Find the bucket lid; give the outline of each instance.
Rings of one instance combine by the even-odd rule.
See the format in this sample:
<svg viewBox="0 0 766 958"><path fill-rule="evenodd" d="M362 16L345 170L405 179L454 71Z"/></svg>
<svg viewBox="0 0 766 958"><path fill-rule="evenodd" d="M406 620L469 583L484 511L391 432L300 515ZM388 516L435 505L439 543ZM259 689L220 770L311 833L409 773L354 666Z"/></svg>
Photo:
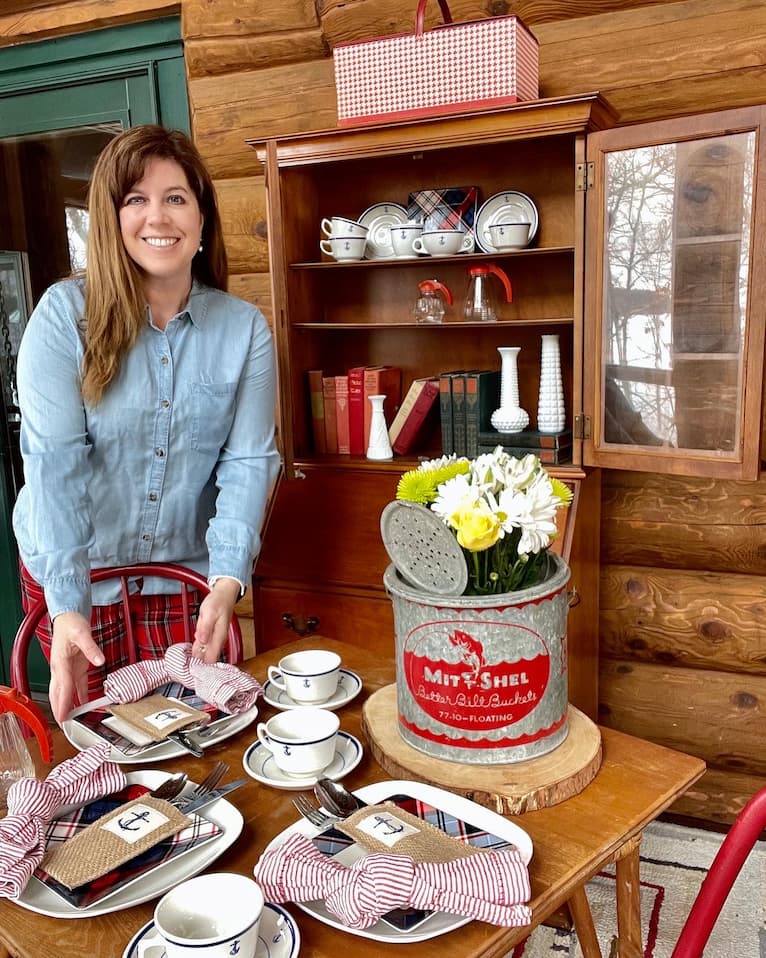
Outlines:
<svg viewBox="0 0 766 958"><path fill-rule="evenodd" d="M383 542L390 558L400 575L413 586L438 595L453 596L462 595L468 582L468 571L464 555L454 535L437 515L423 505L405 500L396 500L388 504L383 510L380 523Z"/></svg>

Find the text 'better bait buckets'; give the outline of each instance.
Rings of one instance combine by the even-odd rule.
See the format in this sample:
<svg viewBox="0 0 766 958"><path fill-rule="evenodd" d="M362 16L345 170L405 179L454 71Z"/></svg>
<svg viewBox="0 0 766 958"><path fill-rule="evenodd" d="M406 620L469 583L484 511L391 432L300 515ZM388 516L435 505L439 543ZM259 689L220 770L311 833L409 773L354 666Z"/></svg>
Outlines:
<svg viewBox="0 0 766 958"><path fill-rule="evenodd" d="M519 591L487 596L429 594L406 583L392 563L385 572L384 582L393 604L396 644L398 721L400 734L407 743L433 757L464 763L499 764L528 760L550 752L563 742L568 732L567 646L568 582L571 570L559 556L551 552L548 557L552 571L541 584Z"/></svg>

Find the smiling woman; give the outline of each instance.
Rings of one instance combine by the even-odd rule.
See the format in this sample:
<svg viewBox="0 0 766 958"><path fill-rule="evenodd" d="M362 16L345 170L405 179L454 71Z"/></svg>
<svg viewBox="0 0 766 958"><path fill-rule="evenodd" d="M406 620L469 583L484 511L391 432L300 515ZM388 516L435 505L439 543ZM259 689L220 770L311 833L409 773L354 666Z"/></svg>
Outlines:
<svg viewBox="0 0 766 958"><path fill-rule="evenodd" d="M76 697L81 701L100 694L104 676L125 662L116 594L90 585L90 569L139 562L175 562L210 576L211 591L200 603L193 652L207 662L217 661L226 640L234 605L250 579L267 495L280 464L274 441L275 372L271 333L259 309L226 293L226 259L213 185L196 149L185 134L146 124L123 132L107 145L97 160L89 190L90 227L85 274L54 285L44 295L30 319L19 353L18 381L22 417L21 442L26 481L13 514L27 603L43 590L52 621L37 633L51 666L50 698L55 718L61 723ZM136 585L150 607L139 643L141 657L156 658L173 642L181 641L175 597L163 595L158 584L146 578Z"/></svg>

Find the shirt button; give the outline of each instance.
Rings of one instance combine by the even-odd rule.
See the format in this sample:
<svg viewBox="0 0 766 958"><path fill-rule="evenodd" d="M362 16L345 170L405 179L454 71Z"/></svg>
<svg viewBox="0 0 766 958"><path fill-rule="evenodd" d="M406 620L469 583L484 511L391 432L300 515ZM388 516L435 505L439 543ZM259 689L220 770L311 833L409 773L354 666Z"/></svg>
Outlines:
<svg viewBox="0 0 766 958"><path fill-rule="evenodd" d="M164 356L161 359L161 360L162 365L167 365L169 361L168 357Z"/></svg>
<svg viewBox="0 0 766 958"><path fill-rule="evenodd" d="M152 492L148 495L149 501L153 502L157 501L157 494Z"/></svg>
<svg viewBox="0 0 766 958"><path fill-rule="evenodd" d="M144 534L141 539L146 542L151 541L152 537L152 536L148 534Z"/></svg>
<svg viewBox="0 0 766 958"><path fill-rule="evenodd" d="M164 449L160 448L155 449L156 456L160 457L164 457L165 453Z"/></svg>
<svg viewBox="0 0 766 958"><path fill-rule="evenodd" d="M168 400L162 400L161 403L161 407L164 408L168 408L170 404Z"/></svg>

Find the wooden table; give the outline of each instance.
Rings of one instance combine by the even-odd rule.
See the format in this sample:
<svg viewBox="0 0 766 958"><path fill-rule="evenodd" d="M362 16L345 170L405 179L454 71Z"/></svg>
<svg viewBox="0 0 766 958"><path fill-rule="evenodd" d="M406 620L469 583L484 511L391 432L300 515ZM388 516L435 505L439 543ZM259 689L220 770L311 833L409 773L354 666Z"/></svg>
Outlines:
<svg viewBox="0 0 766 958"><path fill-rule="evenodd" d="M603 727L603 763L595 779L580 794L560 804L513 818L529 833L535 845L531 868L533 924L538 925L568 901L586 958L601 958L583 886L608 863L616 861L618 922L621 958L640 958L639 842L642 830L704 773L704 761ZM7 900L0 900L0 958L93 958L119 958L135 932L151 919L155 901L95 918L63 920L37 915ZM269 840L297 819L291 800L295 792L275 789L252 780L231 797L246 819L241 837L210 867L249 875ZM505 955L530 929L505 929L474 921L446 935L406 946L407 958L487 958ZM336 958L345 951L359 958L374 958L389 954L402 958L401 946L349 936L310 917L293 904L287 906L300 925L303 958ZM340 652L344 665L363 676L363 692L339 712L342 728L360 737L361 706L370 693L394 681L394 662L380 661L363 648L316 637L313 642ZM169 771L185 768L193 780L200 781L211 762L222 759L232 764L228 780L241 775L244 750L255 738L253 725L230 740L208 749L202 759L187 757L165 762L160 767ZM302 640L262 654L243 664L245 669L264 683L267 666L294 649L305 648L312 640ZM343 780L351 789L389 777L367 753L358 767ZM56 762L74 753L59 731L55 734ZM267 719L274 711L265 703L260 713Z"/></svg>

